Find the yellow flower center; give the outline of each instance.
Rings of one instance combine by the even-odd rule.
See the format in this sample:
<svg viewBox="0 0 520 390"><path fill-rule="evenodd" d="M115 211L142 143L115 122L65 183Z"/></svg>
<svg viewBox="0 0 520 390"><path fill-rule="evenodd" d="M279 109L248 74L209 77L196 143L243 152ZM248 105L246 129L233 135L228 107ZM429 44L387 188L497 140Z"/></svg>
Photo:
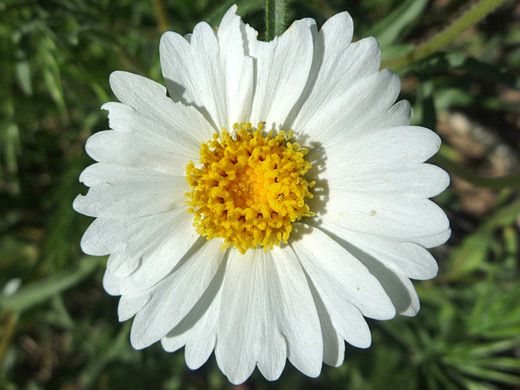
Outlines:
<svg viewBox="0 0 520 390"><path fill-rule="evenodd" d="M188 211L194 214L194 225L198 233L210 239L218 237L225 239L223 249L234 245L243 255L249 248L261 246L267 251L282 242L286 243L292 230L291 224L302 217L314 215L305 203L305 198L313 198L309 190L315 183L304 180L303 175L311 168L311 164L303 159L307 151L298 144L289 142L293 132L279 131L274 138L272 130L266 137L262 135L262 123L257 130L251 130L251 123L235 123L233 127L236 131L234 139L224 128L221 135L214 134L213 139L201 145L200 156L200 169L191 161L186 168L186 178L192 190L185 195L190 199L185 203L192 207Z"/></svg>

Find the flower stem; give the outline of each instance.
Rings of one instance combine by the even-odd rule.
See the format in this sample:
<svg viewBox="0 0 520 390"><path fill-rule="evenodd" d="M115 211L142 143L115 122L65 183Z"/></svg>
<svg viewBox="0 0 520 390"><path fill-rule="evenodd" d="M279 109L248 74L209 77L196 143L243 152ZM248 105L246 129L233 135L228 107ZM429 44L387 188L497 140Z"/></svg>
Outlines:
<svg viewBox="0 0 520 390"><path fill-rule="evenodd" d="M266 25L265 40L267 41L271 40L277 36L281 35L284 31L286 26L286 0L265 0L265 19Z"/></svg>
<svg viewBox="0 0 520 390"><path fill-rule="evenodd" d="M4 366L3 365L4 359L12 339L14 335L18 319L18 316L14 313L10 313L7 318L5 323L4 330L2 337L0 340L0 367Z"/></svg>
<svg viewBox="0 0 520 390"><path fill-rule="evenodd" d="M434 53L451 42L463 32L477 23L508 0L481 0L467 11L447 28L436 35L424 44L420 45L406 55L387 61L382 64L382 68L389 67L395 69L404 67L424 58Z"/></svg>
<svg viewBox="0 0 520 390"><path fill-rule="evenodd" d="M162 0L152 0L155 11L157 15L158 22L158 26L161 33L166 32L169 28L169 26L167 14L163 4Z"/></svg>
<svg viewBox="0 0 520 390"><path fill-rule="evenodd" d="M502 177L492 178L482 177L459 165L449 159L438 154L430 160L431 162L443 168L453 175L471 184L476 187L487 188L494 190L501 190L507 188L512 188L520 186L520 173L517 173Z"/></svg>

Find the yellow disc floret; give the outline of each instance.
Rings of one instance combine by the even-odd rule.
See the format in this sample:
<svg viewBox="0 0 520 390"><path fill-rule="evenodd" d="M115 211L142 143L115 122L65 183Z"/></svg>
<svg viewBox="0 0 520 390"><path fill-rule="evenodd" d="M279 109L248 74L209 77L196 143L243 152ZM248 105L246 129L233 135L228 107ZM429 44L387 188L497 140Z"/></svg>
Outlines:
<svg viewBox="0 0 520 390"><path fill-rule="evenodd" d="M292 229L291 224L302 217L314 215L305 203L305 198L313 198L308 189L315 184L302 178L312 165L304 159L307 151L298 144L289 142L293 132L279 131L275 137L272 131L266 136L262 136L262 123L253 131L250 123L235 124L233 127L236 131L234 138L224 128L221 135L214 134L213 139L202 145L200 152L200 169L191 161L186 168L186 177L191 189L186 195L190 200L186 202L191 207L189 211L194 214L195 220L194 224L198 233L210 239L219 237L224 239L224 248L233 246L244 254L248 249L262 246L266 252L282 242L286 243Z"/></svg>

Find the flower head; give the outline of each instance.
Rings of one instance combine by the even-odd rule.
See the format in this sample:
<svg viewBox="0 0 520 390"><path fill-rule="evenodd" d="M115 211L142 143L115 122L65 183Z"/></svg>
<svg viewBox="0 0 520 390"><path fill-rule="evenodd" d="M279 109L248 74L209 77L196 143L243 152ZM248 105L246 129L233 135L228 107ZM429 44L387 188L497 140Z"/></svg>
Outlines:
<svg viewBox="0 0 520 390"><path fill-rule="evenodd" d="M239 19L233 6L223 18L217 31L200 22L187 37L172 32L164 33L160 45L161 65L167 88L151 80L125 72L113 72L109 82L120 103L107 103L102 107L108 110L111 130L96 133L86 142L87 153L98 162L85 169L79 179L91 189L73 202L76 211L96 218L82 238L82 249L90 255L109 255L103 286L109 294L120 295L119 321L133 318L131 344L139 350L159 341L167 352L185 347L187 365L198 369L214 351L219 366L232 383L242 383L257 367L269 381L279 378L287 359L305 375L318 376L323 363L338 367L344 359L344 342L365 349L372 341L365 317L386 321L397 314L416 315L420 304L410 279L428 279L437 275L437 263L426 249L444 243L451 233L445 213L429 199L445 189L450 179L442 169L423 163L439 149L441 139L428 129L411 125L411 107L405 100L395 103L400 91L400 79L388 69L380 71L380 49L372 37L352 43L353 22L347 12L331 17L319 31L313 19L296 20L283 35L269 42L257 41L257 32Z"/></svg>

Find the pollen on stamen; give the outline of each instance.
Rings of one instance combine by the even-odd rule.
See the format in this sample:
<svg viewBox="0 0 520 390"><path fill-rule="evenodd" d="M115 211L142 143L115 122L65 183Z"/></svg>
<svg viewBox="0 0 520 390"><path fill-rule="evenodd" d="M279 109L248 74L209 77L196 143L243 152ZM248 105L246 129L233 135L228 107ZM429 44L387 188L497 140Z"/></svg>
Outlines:
<svg viewBox="0 0 520 390"><path fill-rule="evenodd" d="M190 206L189 212L194 214L194 226L198 233L209 239L220 237L224 240L223 249L235 246L243 255L248 249L262 246L265 252L282 242L286 244L292 229L292 223L303 217L314 216L304 199L314 197L309 190L316 182L309 182L303 177L312 166L305 160L306 150L297 143L288 142L293 132L280 131L274 136L271 130L266 136L262 135L263 124L259 124L257 129L252 129L251 123L234 123L235 134L233 138L225 128L220 135L214 134L213 139L201 145L199 167L190 161L186 168L186 177L191 190L185 194L190 199L185 203Z"/></svg>

